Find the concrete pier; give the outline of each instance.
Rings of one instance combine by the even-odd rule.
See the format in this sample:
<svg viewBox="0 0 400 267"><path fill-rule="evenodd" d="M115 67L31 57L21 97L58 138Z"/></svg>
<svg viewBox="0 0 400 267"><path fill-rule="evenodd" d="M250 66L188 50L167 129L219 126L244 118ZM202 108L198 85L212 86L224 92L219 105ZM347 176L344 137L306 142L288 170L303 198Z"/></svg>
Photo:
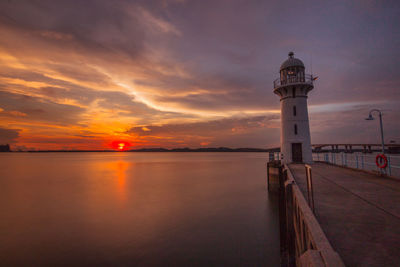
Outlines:
<svg viewBox="0 0 400 267"><path fill-rule="evenodd" d="M315 209L315 215L323 231L334 249L340 256L346 266L400 266L400 181L381 177L376 175L316 162L312 167ZM305 168L303 164L290 164L289 167L297 184L305 197L307 196L307 185Z"/></svg>

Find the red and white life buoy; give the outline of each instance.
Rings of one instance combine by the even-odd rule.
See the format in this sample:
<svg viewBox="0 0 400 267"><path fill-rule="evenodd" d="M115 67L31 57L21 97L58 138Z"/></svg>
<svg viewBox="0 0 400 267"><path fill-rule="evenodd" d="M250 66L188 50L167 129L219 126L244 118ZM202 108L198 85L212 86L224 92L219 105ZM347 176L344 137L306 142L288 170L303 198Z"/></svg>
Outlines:
<svg viewBox="0 0 400 267"><path fill-rule="evenodd" d="M376 157L376 165L380 168L382 169L387 167L388 163L387 157L383 154L378 154Z"/></svg>

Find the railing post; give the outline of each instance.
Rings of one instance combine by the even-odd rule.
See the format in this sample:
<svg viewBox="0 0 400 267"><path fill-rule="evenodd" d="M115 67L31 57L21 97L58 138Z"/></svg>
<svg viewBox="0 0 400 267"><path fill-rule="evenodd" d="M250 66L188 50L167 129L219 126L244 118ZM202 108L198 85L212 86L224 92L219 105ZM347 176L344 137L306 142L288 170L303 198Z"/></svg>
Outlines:
<svg viewBox="0 0 400 267"><path fill-rule="evenodd" d="M286 211L285 190L285 182L287 174L287 170L282 165L278 167L279 175L279 214L280 220L279 218L280 224L280 240L286 240L287 236L286 235ZM285 258L287 251L287 245L289 245L285 242L281 242L280 250L281 254L281 261ZM287 266L289 265L281 264L283 266Z"/></svg>
<svg viewBox="0 0 400 267"><path fill-rule="evenodd" d="M358 170L359 166L358 159L358 154L357 153L355 154L356 158L356 167Z"/></svg>
<svg viewBox="0 0 400 267"><path fill-rule="evenodd" d="M388 166L389 174L391 177L391 162L389 154L387 158L388 160Z"/></svg>
<svg viewBox="0 0 400 267"><path fill-rule="evenodd" d="M269 165L271 163L267 162L267 188L269 192L269 179L270 181L269 176L270 176Z"/></svg>
<svg viewBox="0 0 400 267"><path fill-rule="evenodd" d="M361 155L362 165L362 169L364 169L364 154Z"/></svg>
<svg viewBox="0 0 400 267"><path fill-rule="evenodd" d="M295 237L296 235L294 231L294 209L296 208L294 204L293 191L293 182L291 183L287 183L285 187L286 210L286 237L288 258L287 259L288 266L295 266L296 259L295 252L295 244L296 242Z"/></svg>
<svg viewBox="0 0 400 267"><path fill-rule="evenodd" d="M312 181L312 169L310 165L306 164L305 165L306 174L307 180L307 187L308 199L308 203L313 213L315 213L314 204L313 184Z"/></svg>
<svg viewBox="0 0 400 267"><path fill-rule="evenodd" d="M280 176L279 205L280 226L281 248L281 266L288 267L295 266L296 261L295 250L295 235L293 223L293 215L294 211L293 202L292 182L287 182L287 170L283 165L279 169Z"/></svg>
<svg viewBox="0 0 400 267"><path fill-rule="evenodd" d="M344 154L345 153L341 152L341 164L343 167L344 163Z"/></svg>

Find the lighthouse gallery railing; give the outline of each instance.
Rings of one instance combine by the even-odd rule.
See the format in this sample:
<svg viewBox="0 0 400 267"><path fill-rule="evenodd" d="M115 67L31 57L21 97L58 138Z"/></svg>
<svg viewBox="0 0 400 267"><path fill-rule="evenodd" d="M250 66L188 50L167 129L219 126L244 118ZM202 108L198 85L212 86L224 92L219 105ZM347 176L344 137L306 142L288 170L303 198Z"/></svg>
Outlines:
<svg viewBox="0 0 400 267"><path fill-rule="evenodd" d="M304 76L300 75L294 76L290 76L285 79L278 78L273 82L274 86L274 88L278 88L278 87L290 84L302 83L313 84L313 76L309 74L305 74Z"/></svg>

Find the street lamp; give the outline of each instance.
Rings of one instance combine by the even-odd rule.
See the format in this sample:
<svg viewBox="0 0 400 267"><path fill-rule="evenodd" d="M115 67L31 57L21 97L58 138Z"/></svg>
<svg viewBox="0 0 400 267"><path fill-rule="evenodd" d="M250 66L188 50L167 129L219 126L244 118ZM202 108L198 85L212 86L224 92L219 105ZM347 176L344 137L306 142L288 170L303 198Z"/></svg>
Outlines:
<svg viewBox="0 0 400 267"><path fill-rule="evenodd" d="M381 140L382 146L382 154L384 154L384 138L383 129L382 116L382 112L380 110L376 109L372 109L371 111L370 109L369 116L365 119L368 120L374 120L374 117L372 115L373 112L378 112L380 121Z"/></svg>

